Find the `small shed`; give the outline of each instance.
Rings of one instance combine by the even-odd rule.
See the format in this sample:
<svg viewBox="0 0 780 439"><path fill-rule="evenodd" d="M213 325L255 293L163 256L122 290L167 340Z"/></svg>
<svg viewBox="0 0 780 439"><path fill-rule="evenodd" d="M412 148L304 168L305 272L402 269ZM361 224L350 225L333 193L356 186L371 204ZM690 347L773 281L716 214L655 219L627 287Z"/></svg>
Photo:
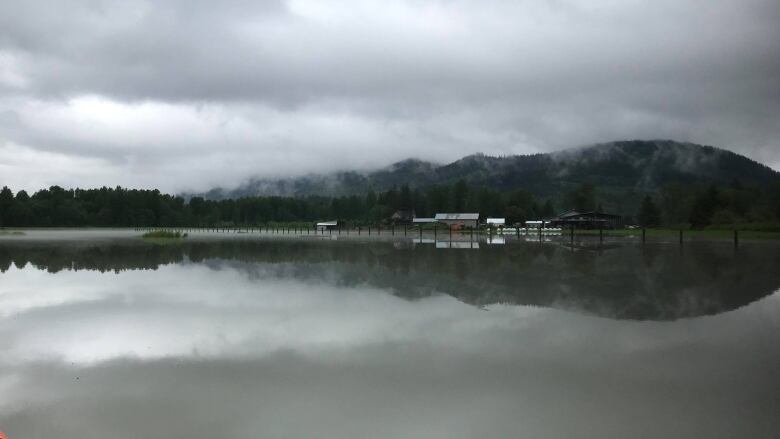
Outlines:
<svg viewBox="0 0 780 439"><path fill-rule="evenodd" d="M504 227L506 222L505 218L487 218L486 220L486 224L490 227L502 228Z"/></svg>
<svg viewBox="0 0 780 439"><path fill-rule="evenodd" d="M529 221L525 221L525 227L528 229L535 229L544 228L548 227L549 223L549 221L537 220L527 220Z"/></svg>
<svg viewBox="0 0 780 439"><path fill-rule="evenodd" d="M334 220L330 221L325 221L316 223L316 228L318 231L329 230L333 230L338 228L340 224L338 220Z"/></svg>
<svg viewBox="0 0 780 439"><path fill-rule="evenodd" d="M435 220L440 223L446 224L449 228L458 229L468 227L473 228L477 227L479 219L479 213L437 213L435 216Z"/></svg>

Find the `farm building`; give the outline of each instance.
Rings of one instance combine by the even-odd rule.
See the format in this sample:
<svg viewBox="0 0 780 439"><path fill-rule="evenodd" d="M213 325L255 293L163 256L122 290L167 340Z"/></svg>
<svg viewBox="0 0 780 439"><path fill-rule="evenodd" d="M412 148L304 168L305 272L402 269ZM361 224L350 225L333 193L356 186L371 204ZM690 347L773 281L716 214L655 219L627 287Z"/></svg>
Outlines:
<svg viewBox="0 0 780 439"><path fill-rule="evenodd" d="M592 211L588 212L568 211L549 220L551 227L571 228L592 229L613 229L618 227L622 224L620 216L601 212Z"/></svg>
<svg viewBox="0 0 780 439"><path fill-rule="evenodd" d="M444 224L451 228L458 229L467 227L476 228L479 220L479 213L437 213L435 216L435 220L440 223Z"/></svg>
<svg viewBox="0 0 780 439"><path fill-rule="evenodd" d="M338 220L333 220L331 221L325 221L316 223L316 229L317 231L321 231L326 230L324 231L338 229L340 224Z"/></svg>
<svg viewBox="0 0 780 439"><path fill-rule="evenodd" d="M546 228L550 226L550 222L548 221L536 220L527 220L529 221L525 221L525 227L528 229L533 229Z"/></svg>
<svg viewBox="0 0 780 439"><path fill-rule="evenodd" d="M434 218L427 218L417 217L412 220L413 225L419 225L432 224L437 222L438 221Z"/></svg>
<svg viewBox="0 0 780 439"><path fill-rule="evenodd" d="M500 228L504 227L506 222L505 218L487 218L486 221L487 226L492 227Z"/></svg>

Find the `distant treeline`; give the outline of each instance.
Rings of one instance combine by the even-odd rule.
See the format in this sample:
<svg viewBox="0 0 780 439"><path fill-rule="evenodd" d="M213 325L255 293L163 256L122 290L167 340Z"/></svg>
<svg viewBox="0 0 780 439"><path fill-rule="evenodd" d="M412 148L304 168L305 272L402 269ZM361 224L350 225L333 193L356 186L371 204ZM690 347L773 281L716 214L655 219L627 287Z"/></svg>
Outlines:
<svg viewBox="0 0 780 439"><path fill-rule="evenodd" d="M582 184L555 200L538 198L522 189L502 193L493 189L469 187L463 180L451 185L437 185L423 191L406 185L383 192L368 191L364 196L323 197L319 196L298 197L256 196L224 200L212 200L196 197L189 200L155 190L138 190L119 187L94 189L65 189L55 186L29 194L22 190L15 194L7 186L0 190L0 227L51 227L106 226L121 227L224 226L311 222L328 219L337 219L359 224L389 222L395 211L413 211L420 217L432 216L438 212L478 212L484 216L505 217L510 224L531 219L548 218L570 209L582 211L601 210L602 203L613 206L609 196L599 194L598 188L589 184ZM611 212L625 217L628 223L634 222L647 226L662 226L702 228L740 224L762 229L780 229L780 185L769 187L746 187L737 182L728 186L668 185L654 193L636 194L643 201L638 211L624 212L618 208Z"/></svg>

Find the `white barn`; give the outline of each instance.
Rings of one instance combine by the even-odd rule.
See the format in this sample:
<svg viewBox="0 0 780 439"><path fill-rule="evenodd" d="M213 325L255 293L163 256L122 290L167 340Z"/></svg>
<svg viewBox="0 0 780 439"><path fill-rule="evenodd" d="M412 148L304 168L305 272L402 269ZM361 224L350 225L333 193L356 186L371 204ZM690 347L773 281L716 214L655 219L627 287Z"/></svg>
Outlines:
<svg viewBox="0 0 780 439"><path fill-rule="evenodd" d="M325 221L316 223L316 230L320 231L327 230L332 230L337 229L339 225L339 221L335 220L331 221Z"/></svg>
<svg viewBox="0 0 780 439"><path fill-rule="evenodd" d="M487 218L485 223L489 226L496 227L501 228L499 227L504 227L506 222L505 218Z"/></svg>
<svg viewBox="0 0 780 439"><path fill-rule="evenodd" d="M437 213L435 216L435 220L446 225L451 228L462 228L467 227L476 228L479 220L479 213Z"/></svg>

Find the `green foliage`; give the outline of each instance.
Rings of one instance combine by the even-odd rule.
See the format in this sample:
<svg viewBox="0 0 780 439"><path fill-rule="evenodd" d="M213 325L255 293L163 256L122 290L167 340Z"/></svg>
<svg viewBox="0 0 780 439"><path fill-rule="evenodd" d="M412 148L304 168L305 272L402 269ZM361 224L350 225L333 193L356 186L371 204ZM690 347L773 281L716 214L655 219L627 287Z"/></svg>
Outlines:
<svg viewBox="0 0 780 439"><path fill-rule="evenodd" d="M715 223L707 227L707 229L714 230L736 229L739 230L759 232L780 233L780 221L769 221L767 222L750 222L734 224L721 224Z"/></svg>
<svg viewBox="0 0 780 439"><path fill-rule="evenodd" d="M559 204L565 201L565 194L582 183L590 183L598 190L599 200L607 211L637 211L642 198L635 193L655 193L662 187L669 184L692 185L744 186L763 187L780 181L779 173L752 160L729 151L688 143L658 140L644 141L636 140L615 142L548 154L516 155L501 157L473 155L442 166L416 160L408 160L394 164L392 167L367 173L341 172L320 177L300 177L284 183L271 180L261 180L230 192L226 198L240 198L256 194L275 186L300 196L327 194L331 196L356 195L364 196L367 188L380 192L411 182L415 188L425 191L434 186L453 185L461 179L472 189L484 187L504 193L520 188L527 190L541 199L551 198L563 211L571 207ZM225 194L216 191L215 198Z"/></svg>
<svg viewBox="0 0 780 439"><path fill-rule="evenodd" d="M658 196L660 209L662 213L662 220L666 225L688 223L691 214L690 210L692 205L695 194L688 186L684 186L680 184L672 184L662 187L659 191Z"/></svg>
<svg viewBox="0 0 780 439"><path fill-rule="evenodd" d="M529 192L522 190L515 190L508 194L507 201L507 206L505 209L505 217L508 224L523 223L527 220L537 219L542 216L541 209L535 200L533 195Z"/></svg>
<svg viewBox="0 0 780 439"><path fill-rule="evenodd" d="M660 211L653 201L653 200L649 195L644 197L639 211L637 217L639 224L644 227L656 227L660 225L661 219Z"/></svg>
<svg viewBox="0 0 780 439"><path fill-rule="evenodd" d="M597 208L595 185L588 183L582 183L576 188L572 190L567 194L566 199L570 209L582 212L593 211Z"/></svg>
<svg viewBox="0 0 780 439"><path fill-rule="evenodd" d="M556 197L540 198L529 190L518 188L504 192L484 186L473 186L462 179L451 185L445 184L432 186L426 190L405 184L383 192L367 191L365 195L290 197L258 196L221 200L211 200L196 196L187 202L183 198L162 193L157 190L131 190L119 187L94 189L66 189L56 186L36 192L31 196L21 190L15 196L9 188L0 189L0 226L7 227L91 226L156 228L163 227L222 227L296 223L308 228L315 220L338 219L354 225L365 225L387 222L396 210L413 210L418 217L429 217L439 212L479 212L483 217L505 217L508 224L522 223L527 220L550 218L559 213L555 206ZM741 227L746 224L762 225L762 230L780 221L780 185L755 186L731 183L723 186L674 183L642 197L634 194L636 208L629 211L609 206L621 205L611 198L611 193L589 184L579 185L564 196L570 203L558 205L562 209L594 210L604 203L608 212L628 217L635 213L638 222L647 227L661 226L674 228Z"/></svg>
<svg viewBox="0 0 780 439"><path fill-rule="evenodd" d="M437 185L428 190L429 212L449 212L453 210L453 207L450 198L450 188L446 185Z"/></svg>
<svg viewBox="0 0 780 439"><path fill-rule="evenodd" d="M186 238L188 234L177 231L161 230L154 230L145 233L141 236L144 238L163 239L177 239Z"/></svg>
<svg viewBox="0 0 780 439"><path fill-rule="evenodd" d="M548 199L542 207L541 210L539 217L544 218L549 218L554 216L555 214L555 210L553 205L551 201Z"/></svg>
<svg viewBox="0 0 780 439"><path fill-rule="evenodd" d="M453 202L453 210L457 212L464 212L466 207L466 198L468 194L468 188L464 180L460 178L457 182L454 187L453 194L454 199Z"/></svg>
<svg viewBox="0 0 780 439"><path fill-rule="evenodd" d="M0 230L0 236L21 236L25 235L25 233L21 231L20 231Z"/></svg>
<svg viewBox="0 0 780 439"><path fill-rule="evenodd" d="M11 224L10 218L9 211L14 201L13 193L8 187L4 186L0 192L0 226L5 226Z"/></svg>
<svg viewBox="0 0 780 439"><path fill-rule="evenodd" d="M400 210L412 210L414 204L412 196L412 193L408 184L403 184L401 187L399 199L399 206Z"/></svg>
<svg viewBox="0 0 780 439"><path fill-rule="evenodd" d="M723 225L734 225L737 221L737 215L731 211L727 209L722 209L715 212L710 219L710 224Z"/></svg>
<svg viewBox="0 0 780 439"><path fill-rule="evenodd" d="M716 210L721 206L718 189L712 184L707 190L700 193L695 199L690 214L689 221L694 228L699 228L708 226L711 222L711 219Z"/></svg>

